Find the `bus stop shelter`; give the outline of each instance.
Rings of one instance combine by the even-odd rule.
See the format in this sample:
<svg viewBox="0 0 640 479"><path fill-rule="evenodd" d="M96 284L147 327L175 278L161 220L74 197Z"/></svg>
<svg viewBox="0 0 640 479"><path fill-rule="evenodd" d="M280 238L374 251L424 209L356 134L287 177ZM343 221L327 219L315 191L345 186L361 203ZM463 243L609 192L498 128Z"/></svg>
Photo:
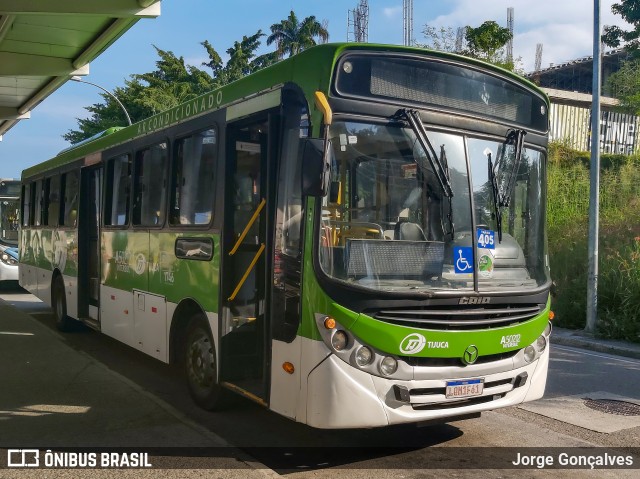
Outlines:
<svg viewBox="0 0 640 479"><path fill-rule="evenodd" d="M21 120L30 118L31 110L75 75L88 75L89 64L141 18L154 18L160 15L160 0L57 0L53 1L31 0L0 0L0 138Z"/></svg>

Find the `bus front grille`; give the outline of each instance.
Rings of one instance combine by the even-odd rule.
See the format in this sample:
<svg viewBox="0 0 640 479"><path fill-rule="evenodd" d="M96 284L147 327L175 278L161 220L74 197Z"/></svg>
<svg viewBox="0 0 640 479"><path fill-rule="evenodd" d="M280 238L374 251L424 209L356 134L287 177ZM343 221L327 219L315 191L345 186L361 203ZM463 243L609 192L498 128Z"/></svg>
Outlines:
<svg viewBox="0 0 640 479"><path fill-rule="evenodd" d="M401 359L411 366L416 367L466 367L461 357L450 358L428 357L404 356L400 356ZM507 352L483 356L479 356L477 360L474 364L482 364L500 361L505 359L509 359L516 355L519 351L518 349Z"/></svg>
<svg viewBox="0 0 640 479"><path fill-rule="evenodd" d="M503 327L522 323L534 318L544 309L545 304L517 304L515 305L488 305L481 307L462 308L458 305L454 306L437 306L425 308L410 308L386 309L368 313L375 319L389 323L416 328L435 330L471 330Z"/></svg>

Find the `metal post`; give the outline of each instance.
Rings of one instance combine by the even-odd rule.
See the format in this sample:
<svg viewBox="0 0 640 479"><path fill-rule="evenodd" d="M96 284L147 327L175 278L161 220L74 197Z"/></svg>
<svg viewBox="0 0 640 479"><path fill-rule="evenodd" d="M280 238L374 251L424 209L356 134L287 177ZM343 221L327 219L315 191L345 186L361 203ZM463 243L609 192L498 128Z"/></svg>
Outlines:
<svg viewBox="0 0 640 479"><path fill-rule="evenodd" d="M115 95L111 92L100 85L83 80L78 76L74 76L69 79L76 82L89 84L98 88L105 92L108 95L118 104L124 113L126 117L129 126L132 125L131 119L125 107Z"/></svg>
<svg viewBox="0 0 640 479"><path fill-rule="evenodd" d="M598 253L599 218L599 191L600 157L600 85L601 67L600 56L601 44L600 21L600 0L594 0L593 66L592 106L591 125L591 148L590 181L589 222L588 255L587 313L585 330L592 333L596 332L597 313Z"/></svg>

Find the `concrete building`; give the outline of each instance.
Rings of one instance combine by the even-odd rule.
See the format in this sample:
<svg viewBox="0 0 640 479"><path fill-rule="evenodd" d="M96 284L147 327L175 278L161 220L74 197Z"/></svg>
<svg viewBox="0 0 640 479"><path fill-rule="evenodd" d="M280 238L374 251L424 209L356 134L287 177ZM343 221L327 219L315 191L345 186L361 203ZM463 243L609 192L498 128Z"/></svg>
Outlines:
<svg viewBox="0 0 640 479"><path fill-rule="evenodd" d="M567 142L573 148L585 151L590 150L590 134L593 74L593 56L587 56L530 73L525 76L541 87L549 96L551 101L550 120L550 139ZM606 89L606 81L611 74L617 71L627 58L627 54L621 48L602 53L602 70L601 127L600 150L604 153L623 153L628 154L637 152L639 147L638 137L639 117L619 112L617 107L619 103Z"/></svg>

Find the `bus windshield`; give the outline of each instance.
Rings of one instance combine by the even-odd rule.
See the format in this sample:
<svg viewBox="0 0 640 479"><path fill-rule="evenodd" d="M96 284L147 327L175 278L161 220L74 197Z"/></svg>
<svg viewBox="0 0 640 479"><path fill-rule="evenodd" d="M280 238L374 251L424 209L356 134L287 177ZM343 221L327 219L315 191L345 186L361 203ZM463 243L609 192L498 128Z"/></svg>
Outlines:
<svg viewBox="0 0 640 479"><path fill-rule="evenodd" d="M19 200L14 198L8 199L4 198L0 198L0 244L17 245L18 241L18 222Z"/></svg>
<svg viewBox="0 0 640 479"><path fill-rule="evenodd" d="M325 274L336 280L366 288L387 291L472 290L489 291L535 289L548 281L544 230L544 155L536 150L522 148L516 171L512 171L516 154L514 145L495 139L487 140L464 135L425 130L427 141L419 141L415 130L405 125L352 122L334 122L330 131L334 156L330 193L323 201L319 243L320 265ZM508 206L494 207L492 179L488 166L489 155L502 158L496 180L503 193L505 181L515 178ZM502 230L499 236L496 212L501 216ZM427 153L421 145L426 143L431 145Z"/></svg>

